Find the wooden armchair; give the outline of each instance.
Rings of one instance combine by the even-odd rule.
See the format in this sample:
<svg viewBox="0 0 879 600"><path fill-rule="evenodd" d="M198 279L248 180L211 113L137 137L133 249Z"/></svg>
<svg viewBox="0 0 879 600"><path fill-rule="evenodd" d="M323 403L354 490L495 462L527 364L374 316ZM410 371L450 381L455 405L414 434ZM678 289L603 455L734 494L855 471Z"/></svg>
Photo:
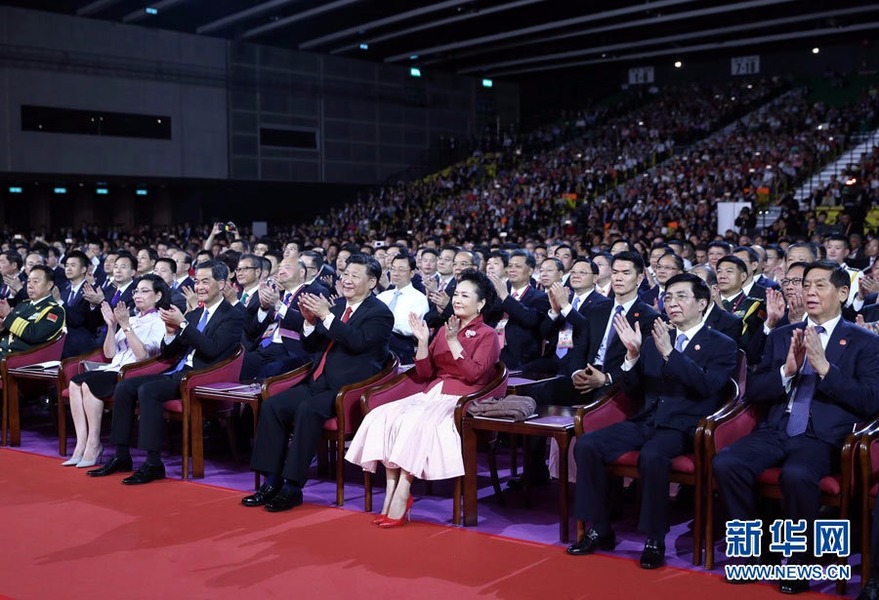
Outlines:
<svg viewBox="0 0 879 600"><path fill-rule="evenodd" d="M373 409L385 404L402 399L424 390L428 382L420 382L415 379L415 369L411 368L391 379L381 386L374 388L363 395L360 402L364 416ZM506 367L501 361L495 365L493 378L487 385L473 393L460 397L455 408L454 421L460 435L463 417L469 404L474 401L487 398L504 396L506 393L508 374ZM462 477L457 477L454 482L453 501L453 524L460 525L461 517ZM364 471L365 496L364 510L368 512L372 510L372 484L371 473Z"/></svg>
<svg viewBox="0 0 879 600"><path fill-rule="evenodd" d="M861 581L864 586L871 575L871 557L872 553L871 542L872 511L879 491L879 418L871 422L859 432L857 447L858 464L860 475L860 483L859 492L862 524L861 525L861 552L862 556L861 573Z"/></svg>
<svg viewBox="0 0 879 600"><path fill-rule="evenodd" d="M694 452L677 456L672 459L670 477L670 482L693 486L695 490L695 499L693 529L694 540L693 565L699 565L702 561L704 486L705 461L704 454L703 431L709 417L700 421L694 433ZM575 416L575 433L577 437L585 433L598 430L630 417L636 412L635 403L619 388L615 388L603 398L579 409ZM607 473L614 476L637 479L639 475L638 469L639 451L628 451L606 466ZM739 395L737 382L731 379L728 383L721 395L725 408L738 401ZM578 540L583 534L583 523L578 522Z"/></svg>
<svg viewBox="0 0 879 600"><path fill-rule="evenodd" d="M0 386L2 386L2 433L0 433L0 444L14 446L20 446L20 408L19 383L16 377L10 375L11 370L51 361L59 361L62 353L66 335L62 334L55 340L24 351L12 353L0 359ZM34 379L54 380L55 371L51 370Z"/></svg>
<svg viewBox="0 0 879 600"><path fill-rule="evenodd" d="M202 413L205 401L219 403L216 409L222 411L236 403L250 406L253 413L253 434L255 439L257 433L261 407L262 403L269 397L284 391L304 380L311 370L313 363L309 362L293 370L267 379L262 384L243 385L236 381L225 381L196 386L190 394L191 411L193 415ZM204 464L203 445L194 441L192 448L192 478L204 478ZM260 473L255 472L255 490L260 484ZM193 440L198 433L193 429ZM194 415L193 422L198 422Z"/></svg>
<svg viewBox="0 0 879 600"><path fill-rule="evenodd" d="M768 409L768 405L757 405L740 402L719 411L709 418L703 431L703 443L705 447L706 493L705 530L705 567L709 570L714 567L714 554L715 486L712 462L718 452L752 432L765 416ZM857 440L861 432L857 431L847 437L840 452L840 471L820 479L819 486L822 504L839 507L841 520L848 518L851 498L853 491ZM758 494L769 498L782 499L782 493L779 483L781 468L775 467L764 470L757 479ZM838 581L837 586L838 593L844 593L845 581ZM843 564L846 559L840 558L838 563Z"/></svg>
<svg viewBox="0 0 879 600"><path fill-rule="evenodd" d="M59 455L67 456L67 409L69 405L69 385L70 379L84 371L84 361L107 363L101 348L97 348L91 351L62 360L57 377L57 412Z"/></svg>
<svg viewBox="0 0 879 600"><path fill-rule="evenodd" d="M195 413L190 397L196 387L224 381L235 381L239 379L244 356L244 348L240 344L235 352L230 356L204 369L188 371L180 380L180 398L167 401L163 404L166 418L182 421L183 440L182 445L182 478L186 480L189 476L189 452L203 454L202 412L200 404L196 404ZM227 406L226 411L231 411Z"/></svg>
<svg viewBox="0 0 879 600"><path fill-rule="evenodd" d="M395 354L390 353L381 371L372 377L356 383L345 386L338 391L335 400L335 417L324 421L322 436L328 445L336 479L336 504L341 507L344 503L344 462L345 442L352 439L364 416L360 402L362 397L375 387L381 386L397 376L399 361Z"/></svg>

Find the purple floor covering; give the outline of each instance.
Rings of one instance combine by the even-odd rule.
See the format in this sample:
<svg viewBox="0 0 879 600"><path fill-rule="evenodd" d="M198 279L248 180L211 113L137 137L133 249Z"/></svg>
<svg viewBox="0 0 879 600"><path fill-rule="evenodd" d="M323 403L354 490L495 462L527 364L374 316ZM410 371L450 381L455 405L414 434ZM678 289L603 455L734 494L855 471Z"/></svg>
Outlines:
<svg viewBox="0 0 879 600"><path fill-rule="evenodd" d="M535 488L528 500L523 492L508 489L503 483L510 475L510 459L508 450L498 454L498 466L506 505L501 507L495 499L484 454L479 461L478 524L476 528L479 532L556 546L561 554L566 546L559 539L558 482L554 481L548 486ZM205 478L185 482L196 485L203 484L239 490L244 494L253 489L254 478L245 459L235 463L223 434L209 430L205 442ZM667 566L707 573L703 566L692 566L693 538L691 528L692 504L684 499L672 501L670 530L666 537ZM430 495L426 483L418 481L412 487L416 499L412 514L413 519L452 527L452 481L434 481ZM634 493L624 493L614 522L618 543L613 555L637 561L645 538L636 528L638 503ZM64 459L59 456L57 434L44 412L24 416L21 445L17 450L58 458L59 465ZM334 477L318 474L316 462L310 472L311 478L304 489L305 503L334 507L336 492ZM345 463L345 502L341 509L363 512L364 507L364 489L362 472L353 465ZM173 436L163 453L168 478L181 479L180 435ZM854 575L848 586L848 596L853 597L859 590L860 554L848 558ZM384 482L380 471L374 479L373 509L380 509L384 496ZM711 574L720 578L724 562L723 545L718 541L715 553L717 564ZM812 582L812 590L833 594L835 589L831 582ZM135 448L132 452L136 466L143 460L144 454ZM576 537L575 521L570 519L570 537ZM73 452L73 437L68 440L68 452ZM112 456L112 448L106 447L105 458ZM859 538L852 534L853 552ZM569 494L573 511L573 484Z"/></svg>

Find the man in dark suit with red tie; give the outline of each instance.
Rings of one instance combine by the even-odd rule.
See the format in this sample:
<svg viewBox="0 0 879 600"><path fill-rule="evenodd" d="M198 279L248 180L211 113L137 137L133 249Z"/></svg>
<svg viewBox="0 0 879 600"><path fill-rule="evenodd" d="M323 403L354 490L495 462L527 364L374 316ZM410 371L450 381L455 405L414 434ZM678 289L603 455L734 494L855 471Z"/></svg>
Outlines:
<svg viewBox="0 0 879 600"><path fill-rule="evenodd" d="M242 332L243 312L235 309L223 298L222 291L228 283L228 267L219 261L213 260L197 265L195 291L202 306L184 316L178 308L172 305L169 309L159 309L166 328L166 334L161 346L161 355L166 358L183 355L176 366L166 373L126 379L116 387L110 440L116 444L116 455L100 468L87 472L91 476L99 477L133 469L130 451L131 435L135 420L135 407L139 404L139 447L147 451L147 461L131 476L122 481L127 485L143 484L165 477L165 469L160 457L164 421L162 403L180 397L180 381L188 371L205 368L231 356L238 347Z"/></svg>
<svg viewBox="0 0 879 600"><path fill-rule="evenodd" d="M627 395L634 399L643 397L642 407L634 417L579 437L574 450L577 466L575 516L591 525L584 538L568 548L569 555L587 555L598 549L612 549L616 544L607 509L605 465L631 450L640 450L638 464L642 495L639 528L647 537L640 561L641 568L654 569L665 563L669 477L673 457L692 451L695 428L700 419L715 411L720 406L722 389L733 374L737 357L737 345L726 336L703 325L703 314L711 302L710 290L703 280L692 274L678 274L667 281L665 304L672 329L661 318L654 321L652 330L643 331L637 321L633 329L622 315L615 317L614 325L626 353L621 370L620 382Z"/></svg>
<svg viewBox="0 0 879 600"><path fill-rule="evenodd" d="M803 283L807 320L775 329L768 335L762 361L748 381L747 402L768 404L768 414L754 432L725 448L714 458L713 467L720 495L731 519L750 519L756 517L757 479L764 470L771 467L781 467L780 483L785 517L796 521L804 518L810 525L818 515L820 504L819 480L830 474L844 440L854 427L879 413L879 354L876 349L878 336L842 319L841 312L849 294L850 277L845 270L832 261L819 261L806 266ZM780 581L780 589L787 594L809 590L808 580Z"/></svg>
<svg viewBox="0 0 879 600"><path fill-rule="evenodd" d="M351 256L340 282L343 297L332 306L325 297L305 294L300 297L299 306L306 322L303 326L303 343L317 358L315 367L306 381L266 400L262 409L251 464L252 469L267 476L266 482L257 492L242 499L242 504L249 507L264 506L271 512L290 510L302 503L302 488L307 480L307 470L314 456L324 421L334 415L334 398L341 387L371 377L380 371L389 355L388 344L394 321L393 315L389 308L371 293L381 276L381 265L369 256L359 254ZM287 447L292 429L292 441Z"/></svg>

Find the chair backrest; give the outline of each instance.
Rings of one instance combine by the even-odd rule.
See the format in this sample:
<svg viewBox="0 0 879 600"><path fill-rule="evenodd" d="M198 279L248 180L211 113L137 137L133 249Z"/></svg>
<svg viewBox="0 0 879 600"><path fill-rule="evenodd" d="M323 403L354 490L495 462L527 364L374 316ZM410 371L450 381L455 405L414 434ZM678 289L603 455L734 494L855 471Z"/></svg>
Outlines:
<svg viewBox="0 0 879 600"><path fill-rule="evenodd" d="M575 414L575 434L579 435L600 429L624 420L636 414L638 407L637 403L625 393L617 383L609 389L607 393L589 404L577 410Z"/></svg>
<svg viewBox="0 0 879 600"><path fill-rule="evenodd" d="M289 372L267 378L262 385L262 398L264 399L282 392L302 382L310 373L314 362L310 361Z"/></svg>
<svg viewBox="0 0 879 600"><path fill-rule="evenodd" d="M54 340L26 350L11 353L0 359L0 381L7 381L8 370L51 361L60 361L66 334L62 334Z"/></svg>
<svg viewBox="0 0 879 600"><path fill-rule="evenodd" d="M181 380L181 390L188 392L197 386L226 381L239 381L245 351L243 345L239 344L234 353L228 357L204 369L189 371Z"/></svg>
<svg viewBox="0 0 879 600"><path fill-rule="evenodd" d="M424 390L427 383L417 377L414 366L389 379L382 384L365 391L360 400L361 411L363 415L376 407L407 397Z"/></svg>
<svg viewBox="0 0 879 600"><path fill-rule="evenodd" d="M744 350L738 348L737 357L737 361L736 368L734 372L734 376L738 389L738 398L740 399L744 398L746 391L747 373L748 367L746 354Z"/></svg>
<svg viewBox="0 0 879 600"><path fill-rule="evenodd" d="M122 366L119 372L118 381L128 378L158 374L168 371L174 368L179 361L179 357L169 358L164 358L160 356L157 356Z"/></svg>
<svg viewBox="0 0 879 600"><path fill-rule="evenodd" d="M83 372L83 365L85 361L106 363L109 362L104 355L101 348L97 348L92 351L62 360L58 375L58 390L63 390L67 388L72 377Z"/></svg>
<svg viewBox="0 0 879 600"><path fill-rule="evenodd" d="M336 417L338 421L339 428L348 433L354 432L362 420L363 414L360 405L361 398L366 392L374 387L379 386L397 377L397 371L400 361L394 353L389 353L382 370L374 376L362 381L342 387L336 395Z"/></svg>

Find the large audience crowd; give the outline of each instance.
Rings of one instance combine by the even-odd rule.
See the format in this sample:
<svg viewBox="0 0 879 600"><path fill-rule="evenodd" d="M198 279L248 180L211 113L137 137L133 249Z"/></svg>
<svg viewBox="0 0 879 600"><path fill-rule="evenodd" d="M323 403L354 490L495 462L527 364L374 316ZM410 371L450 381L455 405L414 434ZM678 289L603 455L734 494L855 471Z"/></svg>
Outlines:
<svg viewBox="0 0 879 600"><path fill-rule="evenodd" d="M718 490L731 519L755 518L754 486L764 469L780 465L784 516L812 521L819 515L818 481L831 473L842 442L854 425L879 415L879 359L875 352L879 283L879 239L871 232L817 228L817 216L788 203L781 223L751 236L752 220L741 215L742 234L716 235L714 204L723 198L767 202L782 195L845 148L856 124L875 117L875 97L846 110L830 108L779 81L659 89L638 105L585 118L581 137L531 153L512 141L497 153L480 152L432 177L389 187L271 237L254 238L230 223L126 231L84 227L50 238L14 235L5 240L0 257L1 354L33 347L66 333L65 357L100 349L109 370L158 354L173 362L168 372L116 382L115 373L77 378L69 391L78 444L66 466L93 467L89 476L103 477L134 470L130 449L135 422L146 461L122 483L138 486L165 477L161 453L163 403L176 396L185 373L215 365L243 345L242 382L260 380L311 362L304 382L266 400L261 410L250 465L266 482L241 503L279 513L299 506L323 422L334 416L334 397L341 388L384 370L391 352L412 367L406 396L369 413L346 458L372 472L382 463L387 471L387 493L376 526L401 527L412 508L411 481L460 477L464 470L454 415L457 398L491 383L498 360L514 371L555 376L528 390L537 404L580 405L618 388L644 402L626 420L581 436L576 443L576 516L590 525L567 553L581 556L616 544L605 499L604 465L630 450L641 450L638 466L643 489L639 527L646 535L640 566L657 569L665 561L666 509L671 458L692 451L692 433L700 419L715 411L740 359L750 364L747 400L770 406L762 427L721 451L714 460ZM100 466L102 401L114 397L110 440L116 453ZM545 444L530 442L533 485L549 479ZM791 594L809 589L808 582L784 580L780 589ZM860 167L863 178L876 177L872 155Z"/></svg>

